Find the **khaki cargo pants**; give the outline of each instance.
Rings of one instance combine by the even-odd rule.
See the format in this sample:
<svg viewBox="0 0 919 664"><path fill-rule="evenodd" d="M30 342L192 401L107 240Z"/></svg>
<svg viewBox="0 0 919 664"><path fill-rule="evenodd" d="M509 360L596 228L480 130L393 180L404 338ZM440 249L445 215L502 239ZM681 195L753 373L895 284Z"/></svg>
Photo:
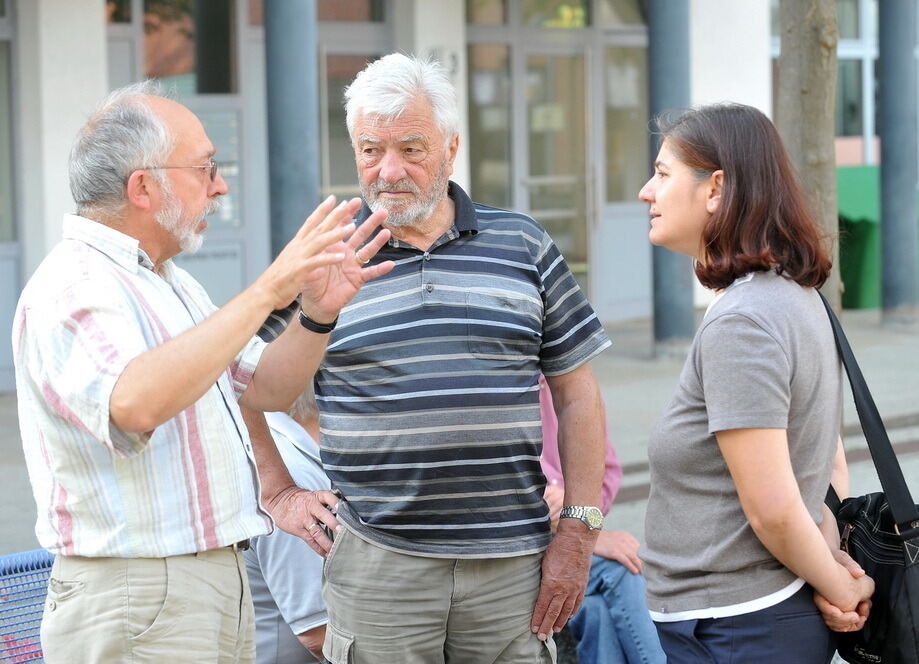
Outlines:
<svg viewBox="0 0 919 664"><path fill-rule="evenodd" d="M554 664L556 659L553 639L541 643L529 627L540 583L542 554L488 559L433 558L399 553L371 544L344 527L336 535L334 545L325 562L323 593L329 617L324 648L325 657L333 664Z"/></svg>

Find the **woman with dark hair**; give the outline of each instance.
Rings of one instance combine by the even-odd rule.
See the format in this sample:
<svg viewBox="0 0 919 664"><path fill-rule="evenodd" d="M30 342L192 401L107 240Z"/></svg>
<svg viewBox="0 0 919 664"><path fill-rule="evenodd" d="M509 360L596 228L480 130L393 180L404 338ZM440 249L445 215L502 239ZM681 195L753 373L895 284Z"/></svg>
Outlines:
<svg viewBox="0 0 919 664"><path fill-rule="evenodd" d="M651 488L646 517L646 545L643 556L649 606L670 664L723 662L803 664L830 662L835 649L832 631L862 628L874 582L839 550L835 522L822 504L831 480L840 495L848 495L848 478L839 434L842 409L842 373L829 321L817 291L832 267L776 128L759 110L741 105L715 105L689 111L670 122L660 122L663 141L652 176L638 196L651 206L650 242L693 257L700 282L717 293L698 329L674 395L652 435L649 450Z"/></svg>

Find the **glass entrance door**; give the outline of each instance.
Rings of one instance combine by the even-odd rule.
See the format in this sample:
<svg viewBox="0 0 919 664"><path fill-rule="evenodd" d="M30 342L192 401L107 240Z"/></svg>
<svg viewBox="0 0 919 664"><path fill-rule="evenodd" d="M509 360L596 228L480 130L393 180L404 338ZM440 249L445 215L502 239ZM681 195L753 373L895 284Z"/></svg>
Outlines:
<svg viewBox="0 0 919 664"><path fill-rule="evenodd" d="M517 135L524 141L526 171L520 181L521 208L526 210L546 228L555 241L582 287L587 291L588 281L589 216L590 212L586 146L588 130L586 58L584 52L566 53L529 53L525 57L525 130Z"/></svg>

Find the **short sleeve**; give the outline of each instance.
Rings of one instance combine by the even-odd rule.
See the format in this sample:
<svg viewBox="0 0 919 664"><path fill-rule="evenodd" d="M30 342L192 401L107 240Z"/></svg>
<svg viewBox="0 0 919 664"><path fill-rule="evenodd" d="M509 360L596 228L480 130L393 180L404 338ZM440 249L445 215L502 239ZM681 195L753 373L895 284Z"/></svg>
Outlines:
<svg viewBox="0 0 919 664"><path fill-rule="evenodd" d="M550 376L564 374L579 367L611 345L610 341L597 316L581 290L563 257L548 234L544 234L536 261L541 283L544 302L543 335L540 351L540 358L543 374Z"/></svg>
<svg viewBox="0 0 919 664"><path fill-rule="evenodd" d="M709 432L743 428L787 428L790 402L791 365L785 350L775 337L749 317L738 314L724 314L705 326L701 332L696 367L702 384L709 423Z"/></svg>
<svg viewBox="0 0 919 664"><path fill-rule="evenodd" d="M97 295L105 289L76 287L67 290L54 300L31 307L25 313L28 330L25 369L50 409L58 416L84 431L120 456L128 456L142 452L150 437L144 433L126 433L111 423L109 410L111 394L118 379L129 362L147 349L141 330L123 304Z"/></svg>
<svg viewBox="0 0 919 664"><path fill-rule="evenodd" d="M229 368L235 395L237 400L241 398L251 381L263 352L268 344L258 336L254 336L243 348L231 364Z"/></svg>

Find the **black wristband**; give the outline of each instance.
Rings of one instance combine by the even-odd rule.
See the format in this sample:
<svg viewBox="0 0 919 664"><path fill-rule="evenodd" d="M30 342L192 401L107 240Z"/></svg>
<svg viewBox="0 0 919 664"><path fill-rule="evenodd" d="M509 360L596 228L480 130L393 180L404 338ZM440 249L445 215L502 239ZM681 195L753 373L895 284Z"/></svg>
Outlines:
<svg viewBox="0 0 919 664"><path fill-rule="evenodd" d="M315 321L308 317L302 309L299 310L299 322L306 329L319 334L327 334L334 330L338 321L338 316L332 322L324 324Z"/></svg>

